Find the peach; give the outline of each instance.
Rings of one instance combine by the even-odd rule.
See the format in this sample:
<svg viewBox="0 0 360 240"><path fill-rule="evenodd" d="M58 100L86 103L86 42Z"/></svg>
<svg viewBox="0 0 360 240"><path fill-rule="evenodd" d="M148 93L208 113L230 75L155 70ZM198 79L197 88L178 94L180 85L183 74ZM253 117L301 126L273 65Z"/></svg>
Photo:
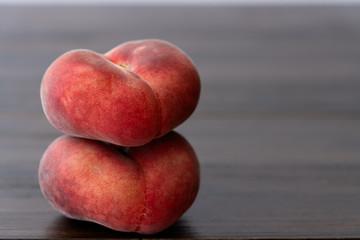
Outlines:
<svg viewBox="0 0 360 240"><path fill-rule="evenodd" d="M99 141L69 136L61 136L52 143L45 152L40 163L38 176L41 189L44 196L54 208L66 216L75 219L91 221L119 231L153 234L161 231L173 224L192 204L198 192L200 175L199 164L195 152L187 141L180 135L173 131L143 146L125 148Z"/></svg>
<svg viewBox="0 0 360 240"><path fill-rule="evenodd" d="M62 55L53 62L46 71L43 77L40 90L43 109L48 120L61 132L74 136L100 140L123 146L140 146L164 135L186 120L192 113L197 105L200 93L200 79L197 71L191 59L180 49L168 42L154 39L143 40L126 42L104 54L100 54L86 49L72 50Z"/></svg>

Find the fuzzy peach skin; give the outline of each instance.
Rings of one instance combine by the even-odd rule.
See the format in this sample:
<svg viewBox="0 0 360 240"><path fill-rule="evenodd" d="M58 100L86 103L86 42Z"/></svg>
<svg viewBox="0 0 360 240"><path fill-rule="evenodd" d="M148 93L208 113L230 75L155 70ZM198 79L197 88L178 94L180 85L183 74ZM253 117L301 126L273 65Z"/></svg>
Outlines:
<svg viewBox="0 0 360 240"><path fill-rule="evenodd" d="M172 44L161 40L149 39L128 42L124 43L104 54L100 54L90 50L80 49L70 51L62 55L53 62L46 71L43 77L40 90L41 100L44 111L48 119L58 130L69 135L106 141L120 146L139 146L164 135L186 120L192 113L197 105L200 93L200 78L193 62L184 52Z"/></svg>
<svg viewBox="0 0 360 240"><path fill-rule="evenodd" d="M160 40L140 40L138 41L132 41L124 43L105 53L105 57L116 64L125 66L131 71L135 73L147 82L152 87L158 98L160 105L161 112L160 117L160 129L156 136L162 136L177 126L188 118L194 110L198 102L200 91L200 79L195 66L191 59L180 49L168 42Z"/></svg>
<svg viewBox="0 0 360 240"><path fill-rule="evenodd" d="M198 191L200 178L199 164L195 153L187 141L180 135L172 131L163 137L139 147L124 148L98 141L68 136L58 137L46 150L40 162L38 176L41 189L44 196L53 207L61 213L70 218L95 222L110 228L121 231L148 234L158 233L173 224L192 204L196 197Z"/></svg>

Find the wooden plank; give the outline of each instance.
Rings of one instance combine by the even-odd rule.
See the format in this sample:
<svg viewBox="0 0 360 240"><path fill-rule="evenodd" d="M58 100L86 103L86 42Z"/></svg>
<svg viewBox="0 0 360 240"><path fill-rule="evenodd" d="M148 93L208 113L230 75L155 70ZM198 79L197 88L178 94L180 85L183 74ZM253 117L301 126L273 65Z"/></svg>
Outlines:
<svg viewBox="0 0 360 240"><path fill-rule="evenodd" d="M178 129L192 144L196 151L202 166L202 180L200 193L194 205L173 227L154 237L163 237L170 238L174 236L204 238L250 238L254 237L275 238L301 238L354 237L359 236L360 212L360 167L358 161L360 128L357 121L351 120L243 120L226 119L222 120L193 120ZM38 187L36 175L39 158L49 142L59 134L46 126L47 136L41 136L39 129L47 125L45 120L41 118L29 117L27 126L18 127L9 122L1 129L15 130L25 133L0 138L1 153L6 160L1 162L0 178L1 186L0 191L1 237L18 238L99 237L121 237L132 238L145 237L135 234L126 234L112 231L94 224L80 222L66 219L52 209L42 197Z"/></svg>
<svg viewBox="0 0 360 240"><path fill-rule="evenodd" d="M41 111L38 94L38 90L42 75L51 62L63 52L77 48L88 48L100 52L104 52L124 41L133 39L154 37L166 39L180 46L193 58L199 69L203 84L203 92L198 111L207 110L246 111L253 110L264 111L268 110L289 111L311 110L316 111L360 110L359 83L360 71L357 64L360 59L360 48L358 44L360 37L358 7L303 7L293 8L283 7L269 8L257 7L219 8L122 7L116 8L92 7L34 7L0 7L1 23L1 45L0 70L2 74L0 93L0 108L5 109L34 110ZM19 88L17 84L23 84L24 88ZM19 94L25 99L18 99ZM19 67L23 71L16 71Z"/></svg>

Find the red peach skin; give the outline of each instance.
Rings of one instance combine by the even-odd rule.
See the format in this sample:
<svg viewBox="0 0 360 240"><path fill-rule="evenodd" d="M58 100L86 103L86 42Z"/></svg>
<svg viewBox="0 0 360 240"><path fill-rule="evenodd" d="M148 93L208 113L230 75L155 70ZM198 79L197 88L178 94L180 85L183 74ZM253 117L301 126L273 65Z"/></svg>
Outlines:
<svg viewBox="0 0 360 240"><path fill-rule="evenodd" d="M43 194L52 206L63 214L71 218L95 222L110 228L121 231L148 234L158 233L173 224L192 204L198 192L200 178L199 165L196 155L189 143L181 136L174 132L170 133L143 146L126 148L126 154L122 153L121 148L114 145L98 141L68 136L59 137L46 150L41 160L38 174L40 186Z"/></svg>
<svg viewBox="0 0 360 240"><path fill-rule="evenodd" d="M200 93L200 79L197 71L192 61L182 50L167 42L160 40L151 39L127 42L122 44L103 55L89 50L75 50L67 52L54 61L45 72L41 85L41 99L44 111L48 119L57 129L66 134L92 139L100 140L123 146L139 146L164 135L183 122L191 115L197 105Z"/></svg>
<svg viewBox="0 0 360 240"><path fill-rule="evenodd" d="M117 64L127 66L129 70L135 73L151 85L159 99L161 111L161 119L160 130L157 135L158 137L165 134L180 124L188 118L194 110L198 102L200 91L200 79L196 69L193 63L190 59L182 50L167 42L160 40L138 40L124 43L106 53L105 56L111 61Z"/></svg>

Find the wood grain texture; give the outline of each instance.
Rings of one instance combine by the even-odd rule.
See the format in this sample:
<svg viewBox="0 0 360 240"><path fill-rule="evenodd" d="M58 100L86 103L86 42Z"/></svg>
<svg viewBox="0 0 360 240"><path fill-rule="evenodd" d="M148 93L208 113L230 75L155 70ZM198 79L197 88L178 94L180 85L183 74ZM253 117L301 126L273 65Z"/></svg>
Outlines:
<svg viewBox="0 0 360 240"><path fill-rule="evenodd" d="M0 6L0 238L42 239L55 238L184 238L288 239L360 238L360 67L360 7L144 7L48 7ZM202 93L199 105L193 116L176 130L189 140L195 149L201 163L202 174L200 191L197 200L187 213L171 227L160 234L149 236L113 231L95 224L67 219L54 211L41 195L37 180L37 167L42 154L53 139L60 135L48 122L42 112L39 94L39 88L42 76L49 64L63 52L77 48L88 48L102 53L124 41L142 38L161 38L174 43L190 55L198 67L202 80Z"/></svg>

